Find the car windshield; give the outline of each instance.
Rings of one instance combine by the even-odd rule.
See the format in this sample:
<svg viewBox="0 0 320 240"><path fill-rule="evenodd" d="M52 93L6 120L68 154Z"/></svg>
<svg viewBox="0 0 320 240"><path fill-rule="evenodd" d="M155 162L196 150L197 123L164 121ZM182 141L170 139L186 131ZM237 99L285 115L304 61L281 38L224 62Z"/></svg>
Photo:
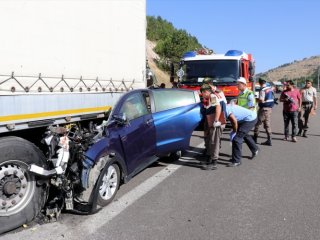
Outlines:
<svg viewBox="0 0 320 240"><path fill-rule="evenodd" d="M182 83L201 84L204 78L212 78L213 81L216 81L217 85L221 84L232 83L236 82L239 76L239 62L236 60L201 60L197 61L185 61L182 67L184 74L182 78Z"/></svg>

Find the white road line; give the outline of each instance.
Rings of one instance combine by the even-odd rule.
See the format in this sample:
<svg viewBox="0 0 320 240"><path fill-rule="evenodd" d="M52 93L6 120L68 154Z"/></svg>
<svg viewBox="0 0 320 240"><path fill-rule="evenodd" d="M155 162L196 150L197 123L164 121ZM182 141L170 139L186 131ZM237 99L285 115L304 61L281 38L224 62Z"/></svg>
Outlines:
<svg viewBox="0 0 320 240"><path fill-rule="evenodd" d="M138 186L127 193L121 197L118 201L114 201L109 205L103 209L97 214L91 216L85 221L81 223L81 228L87 228L88 233L94 233L97 229L101 227L111 220L136 201L142 197L155 187L172 174L183 165L178 165L170 164L164 169L154 175L146 180Z"/></svg>
<svg viewBox="0 0 320 240"><path fill-rule="evenodd" d="M51 223L43 225L37 225L29 229L23 230L19 232L5 235L6 236L1 236L1 240L14 240L18 239L22 240L24 239L43 240L78 239L86 239L86 237L95 232L106 224L126 209L136 201L142 197L184 165L170 164L162 170L146 180L117 200L114 201L96 214L84 217L74 216L73 220L74 224L64 224L60 222ZM191 157L189 154L195 154L191 151L186 157ZM197 147L202 147L203 143L196 146Z"/></svg>

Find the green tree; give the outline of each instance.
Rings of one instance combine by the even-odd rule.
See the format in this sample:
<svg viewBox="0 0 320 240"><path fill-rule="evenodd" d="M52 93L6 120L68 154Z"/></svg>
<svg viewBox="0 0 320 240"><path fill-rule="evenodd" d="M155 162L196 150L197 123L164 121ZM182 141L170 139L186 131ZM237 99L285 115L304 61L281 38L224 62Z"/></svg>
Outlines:
<svg viewBox="0 0 320 240"><path fill-rule="evenodd" d="M184 30L180 29L176 29L169 21L164 20L160 17L154 17L148 16L147 19L148 24L147 27L147 38L152 41L156 41L157 43L155 50L158 55L160 56L160 60L158 64L160 68L168 71L170 67L170 63L178 63L184 52L193 50L198 49L203 47L198 41L196 37L192 36Z"/></svg>

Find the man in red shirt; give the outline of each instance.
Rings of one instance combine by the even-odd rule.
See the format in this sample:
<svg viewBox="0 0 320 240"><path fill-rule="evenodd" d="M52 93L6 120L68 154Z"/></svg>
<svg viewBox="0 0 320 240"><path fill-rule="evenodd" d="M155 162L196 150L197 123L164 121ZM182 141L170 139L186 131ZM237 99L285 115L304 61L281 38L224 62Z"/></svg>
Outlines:
<svg viewBox="0 0 320 240"><path fill-rule="evenodd" d="M294 87L294 84L292 80L290 80L286 81L287 84L287 88L281 94L280 98L280 102L283 102L283 107L284 129L284 133L285 137L284 140L287 141L289 137L289 124L291 120L292 128L292 140L293 142L297 142L297 138L296 137L297 133L298 121L298 114L301 110L301 96L299 90Z"/></svg>

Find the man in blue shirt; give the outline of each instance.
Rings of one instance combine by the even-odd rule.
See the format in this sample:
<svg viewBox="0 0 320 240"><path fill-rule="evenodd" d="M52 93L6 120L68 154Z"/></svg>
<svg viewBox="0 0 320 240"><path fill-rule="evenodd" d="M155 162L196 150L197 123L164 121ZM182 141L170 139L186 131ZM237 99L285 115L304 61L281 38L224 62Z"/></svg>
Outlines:
<svg viewBox="0 0 320 240"><path fill-rule="evenodd" d="M242 151L242 144L244 140L252 153L251 160L258 155L258 151L259 149L255 143L253 139L249 134L249 132L255 125L257 121L257 114L256 112L234 104L230 104L226 106L226 116L230 121L232 126L232 130L230 134L230 141L232 141L232 156L231 163L228 164L229 167L235 167L241 165Z"/></svg>

